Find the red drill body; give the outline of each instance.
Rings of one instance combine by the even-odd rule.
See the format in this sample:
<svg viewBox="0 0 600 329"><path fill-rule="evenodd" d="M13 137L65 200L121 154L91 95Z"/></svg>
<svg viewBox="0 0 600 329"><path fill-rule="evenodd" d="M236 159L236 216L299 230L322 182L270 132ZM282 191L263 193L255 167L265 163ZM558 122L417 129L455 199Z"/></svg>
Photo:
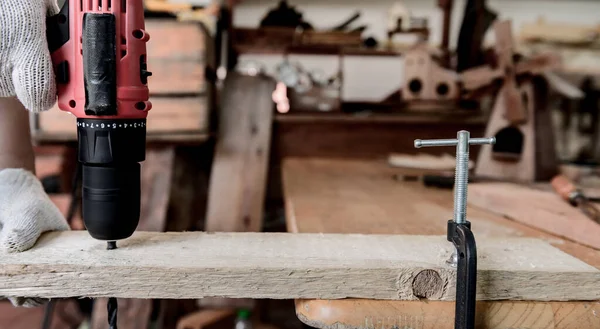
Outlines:
<svg viewBox="0 0 600 329"><path fill-rule="evenodd" d="M140 162L145 159L146 119L151 106L147 79L151 74L147 69L146 44L151 36L145 31L143 0L67 0L59 14L48 19L48 40L57 81L58 105L61 110L70 112L77 117L79 160L83 168L83 218L87 229L94 238L113 241L129 237L134 232L139 220L140 198Z"/></svg>
<svg viewBox="0 0 600 329"><path fill-rule="evenodd" d="M146 44L150 36L145 30L143 5L141 0L68 0L63 10L68 11L68 15L62 11L56 18L59 24L68 24L68 40L57 49L52 49L52 58L58 78L58 105L61 110L70 112L78 118L122 119L127 118L146 118L151 107L148 85L139 78L146 68ZM85 14L106 14L114 16L114 25L115 35L109 36L93 36L95 41L103 42L101 38L106 37L114 38L115 51L116 95L116 106L117 114L100 116L85 113L86 96L84 76L85 66L83 52L94 52L94 49L84 49L82 39L85 33L84 28L84 18ZM67 72L59 65L64 62L68 63ZM65 39L64 31L59 36ZM68 81L64 81L63 76L68 77ZM97 72L101 74L106 72Z"/></svg>

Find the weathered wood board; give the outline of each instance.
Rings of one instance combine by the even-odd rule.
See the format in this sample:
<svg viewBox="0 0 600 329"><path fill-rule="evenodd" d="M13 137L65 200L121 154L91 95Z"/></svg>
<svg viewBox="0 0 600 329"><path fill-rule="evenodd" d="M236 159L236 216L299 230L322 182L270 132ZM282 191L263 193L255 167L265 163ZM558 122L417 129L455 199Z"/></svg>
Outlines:
<svg viewBox="0 0 600 329"><path fill-rule="evenodd" d="M33 249L19 254L8 254L0 256L0 296L14 296L56 298L67 297L101 297L183 299L210 297L287 299L314 298L322 299L363 298L390 300L417 300L424 290L429 300L453 300L455 293L455 269L445 263L454 248L443 236L370 235L265 233L160 233L138 232L131 238L120 242L120 249L107 251L105 242L93 240L86 232L53 232L44 235ZM525 238L490 238L478 240L478 268L477 299L482 300L600 300L600 271L540 240ZM423 271L429 274L423 281Z"/></svg>
<svg viewBox="0 0 600 329"><path fill-rule="evenodd" d="M264 201L267 185L268 161L270 152L273 105L271 95L276 85L272 79L262 76L246 76L239 74L230 74L225 82L222 98L223 102L219 117L219 130L211 173L207 208L206 231L217 232L233 232L258 231L262 230Z"/></svg>

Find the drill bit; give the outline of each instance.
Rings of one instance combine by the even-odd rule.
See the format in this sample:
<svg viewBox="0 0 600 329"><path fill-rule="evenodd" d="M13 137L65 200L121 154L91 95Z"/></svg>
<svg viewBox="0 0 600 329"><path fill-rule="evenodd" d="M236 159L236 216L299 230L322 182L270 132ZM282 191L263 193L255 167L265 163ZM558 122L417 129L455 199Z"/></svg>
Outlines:
<svg viewBox="0 0 600 329"><path fill-rule="evenodd" d="M118 306L117 299L115 298L109 298L107 306L108 313L108 317L109 329L117 329L117 312Z"/></svg>
<svg viewBox="0 0 600 329"><path fill-rule="evenodd" d="M115 298L109 298L107 305L107 309L109 329L117 329L117 316L118 306L117 299ZM117 246L116 241L108 241L107 244L107 250L112 250L117 249Z"/></svg>

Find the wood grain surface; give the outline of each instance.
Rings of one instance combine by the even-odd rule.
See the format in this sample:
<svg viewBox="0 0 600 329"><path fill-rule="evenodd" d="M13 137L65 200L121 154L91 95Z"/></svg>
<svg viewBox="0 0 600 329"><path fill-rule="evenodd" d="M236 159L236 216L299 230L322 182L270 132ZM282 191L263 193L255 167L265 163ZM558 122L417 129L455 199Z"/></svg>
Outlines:
<svg viewBox="0 0 600 329"><path fill-rule="evenodd" d="M153 76L149 78L149 86L151 95L185 95L202 93L205 88L205 72L206 34L199 23L189 22L179 22L172 19L147 19L145 23L147 32L151 35L147 44L148 64L148 69L153 72Z"/></svg>
<svg viewBox="0 0 600 329"><path fill-rule="evenodd" d="M446 221L452 217L453 199L452 190L423 187L421 183L398 180L398 175L415 174L414 170L391 168L385 160L350 160L309 158L305 159L291 158L284 161L282 173L284 185L288 230L301 233L340 233L437 235L446 233ZM454 303L429 301L393 301L345 299L341 300L297 300L296 313L303 322L318 328L405 328L414 329L453 328ZM599 302L521 302L503 301L483 302L479 301L477 311L477 329L559 329L600 328ZM481 208L469 204L467 214L478 242L493 237L538 237L595 267L600 269L600 252L577 243L538 230ZM469 198L472 189L470 183Z"/></svg>
<svg viewBox="0 0 600 329"><path fill-rule="evenodd" d="M300 300L296 302L298 317L306 323L314 327L327 329L352 328L366 328L371 329L382 328L431 329L454 329L455 306L453 302L431 301L425 303L405 301L373 301L365 300L346 299L342 300ZM600 302L541 302L533 303L524 301L494 302L478 301L476 308L476 329L492 329L567 329L600 328Z"/></svg>
<svg viewBox="0 0 600 329"><path fill-rule="evenodd" d="M301 233L342 233L440 235L446 234L446 222L453 217L453 191L448 189L427 188L418 182L407 182L396 178L407 171L402 169L390 167L385 160L350 160L311 158L307 159L289 158L284 161L282 175L286 206L286 217L289 231ZM600 251L552 235L494 213L484 208L474 206L468 203L467 214L477 241L490 237L508 237L523 236L540 238L595 267L600 269ZM469 184L469 201L473 201L475 184Z"/></svg>
<svg viewBox="0 0 600 329"><path fill-rule="evenodd" d="M100 297L186 299L208 297L287 299L308 298L326 299L361 298L392 300L416 300L423 297L433 300L453 300L455 295L455 269L446 263L454 249L444 236L320 234L260 233L162 233L138 232L131 238L121 241L119 249L107 251L105 242L95 240L85 232L71 232L46 233L33 249L19 254L2 255L0 259L0 295L31 297ZM538 239L489 237L478 241L478 287L477 296L479 300L600 300L600 271ZM424 272L434 273L436 280L420 280ZM422 297L417 291L431 291Z"/></svg>
<svg viewBox="0 0 600 329"><path fill-rule="evenodd" d="M275 87L274 81L265 77L255 77L231 74L225 82L222 110L220 112L219 129L210 180L206 226L206 231L216 232L257 231L262 230L264 200L267 182L267 172L270 149L273 109L272 93Z"/></svg>
<svg viewBox="0 0 600 329"><path fill-rule="evenodd" d="M462 129L469 130L473 136L483 136L486 122L484 116L474 115L457 115L449 109L448 114L423 115L404 113L361 115L344 114L340 115L330 114L309 114L293 113L277 115L273 134L279 137L274 142L274 147L279 157L322 157L345 158L377 158L386 157L391 153L417 154L421 150L415 149L413 141L417 138L432 139L442 136L456 136L456 132ZM449 150L442 148L431 148L426 151L432 154L443 154ZM472 148L471 153L472 159L476 158L478 149Z"/></svg>
<svg viewBox="0 0 600 329"><path fill-rule="evenodd" d="M557 193L550 191L543 191L508 183L477 183L469 186L469 204L489 211L543 231L595 248L600 250L600 225L589 218L577 208L572 206L561 198Z"/></svg>

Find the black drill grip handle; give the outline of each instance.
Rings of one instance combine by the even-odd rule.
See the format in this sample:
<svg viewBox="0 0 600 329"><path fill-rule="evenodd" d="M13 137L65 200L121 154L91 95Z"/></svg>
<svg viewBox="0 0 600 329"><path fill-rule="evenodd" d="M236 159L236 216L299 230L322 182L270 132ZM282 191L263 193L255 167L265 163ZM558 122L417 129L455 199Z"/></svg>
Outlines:
<svg viewBox="0 0 600 329"><path fill-rule="evenodd" d="M86 97L85 110L86 115L99 116L112 116L117 115L117 77L116 38L116 17L112 14L107 14L85 13L83 20L82 47L83 51L84 87Z"/></svg>

